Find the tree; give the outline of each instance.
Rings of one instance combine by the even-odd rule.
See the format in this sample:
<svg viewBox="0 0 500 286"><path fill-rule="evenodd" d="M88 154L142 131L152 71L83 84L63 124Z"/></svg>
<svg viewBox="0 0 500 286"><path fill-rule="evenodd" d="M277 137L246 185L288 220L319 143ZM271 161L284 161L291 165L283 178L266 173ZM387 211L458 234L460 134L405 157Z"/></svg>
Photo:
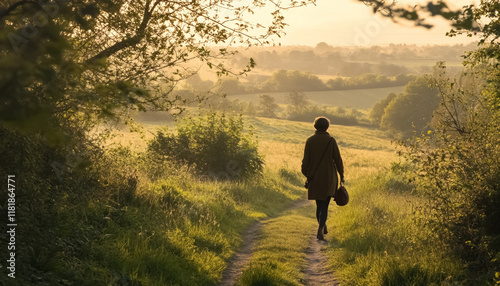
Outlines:
<svg viewBox="0 0 500 286"><path fill-rule="evenodd" d="M453 21L453 26L457 28L473 29L474 27L469 16L462 19L457 19L461 15L467 15L467 8L463 10L458 9L453 11L446 2L442 0L436 2L432 1L423 2L416 5L407 5L401 4L397 1L373 0L357 0L362 2L369 7L371 7L373 12L392 19L394 21L400 20L413 22L416 26L429 29L434 26L426 20L427 16L437 17L441 17L449 21Z"/></svg>
<svg viewBox="0 0 500 286"><path fill-rule="evenodd" d="M320 53L324 53L330 51L332 48L333 47L324 42L321 42L316 45L315 50L319 52Z"/></svg>
<svg viewBox="0 0 500 286"><path fill-rule="evenodd" d="M293 91L288 93L286 97L286 101L288 104L288 112L289 114L294 113L298 113L302 111L307 108L310 104L305 93L301 92Z"/></svg>
<svg viewBox="0 0 500 286"><path fill-rule="evenodd" d="M237 78L224 78L219 81L218 86L215 88L219 91L217 92L227 95L233 95L240 94L245 92L244 89Z"/></svg>
<svg viewBox="0 0 500 286"><path fill-rule="evenodd" d="M333 79L329 79L326 84L327 87L334 90L339 89L345 88L346 84L342 78L341 77L337 77Z"/></svg>
<svg viewBox="0 0 500 286"><path fill-rule="evenodd" d="M304 72L296 70L292 71L282 69L275 72L269 80L264 83L263 90L274 91L283 91L287 92L294 91L310 91L325 90L326 88L325 84L315 75L309 72Z"/></svg>
<svg viewBox="0 0 500 286"><path fill-rule="evenodd" d="M124 0L90 1L86 0L30 1L13 0L0 3L0 67L0 90L2 94L0 108L0 121L4 126L18 130L39 131L54 139L70 138L67 133L73 126L92 125L101 120L119 117L131 110L171 110L183 102L182 98L169 96L176 83L197 71L189 66L188 62L204 63L221 75L233 73L220 60L233 54L226 48L233 44L258 45L272 43L272 37L282 35L285 24L282 10L305 5L314 1L265 2L256 0L240 3L229 0L204 1ZM264 6L271 7L270 23L265 25L247 20L247 16ZM247 72L255 64L251 58L246 68L239 72Z"/></svg>
<svg viewBox="0 0 500 286"><path fill-rule="evenodd" d="M156 110L175 111L187 101L180 93L172 93L179 81L195 73L203 63L221 75L245 73L256 64L250 59L246 67L235 71L227 69L222 60L235 54L227 49L234 44L258 45L271 43L273 38L282 34L284 25L283 10L315 1L275 1L189 0L100 0L53 0L49 1L1 0L0 5L0 143L0 169L3 174L16 174L16 198L22 198L22 207L16 210L16 215L24 219L18 230L25 238L18 240L17 248L25 250L16 253L17 265L15 282L5 275L0 278L0 285L12 283L17 285L69 283L79 284L79 277L86 277L88 283L112 283L116 272L99 263L91 263L93 269L102 268L100 279L81 274L92 272L77 254L86 253L98 243L105 226L101 223L93 224L91 217L101 219L100 211L89 213L89 206L96 211L108 203L125 206L137 198L138 180L136 172L129 172L128 165L114 162L126 157L103 149L91 132L97 124L125 119L131 110ZM240 140L240 150L235 159L252 162L248 169L258 171L263 165L253 141ZM265 6L271 9L269 16L263 23L251 22L247 16ZM237 176L238 166L230 163L226 170ZM122 280L129 284L138 284L124 272ZM137 163L138 158L130 155L130 162ZM227 133L220 131L219 141ZM83 218L76 224L75 217Z"/></svg>
<svg viewBox="0 0 500 286"><path fill-rule="evenodd" d="M185 84L186 82L186 86L185 88L194 92L205 92L205 93L209 91L214 87L214 83L212 81L208 80L203 80L200 76L199 74L195 74L190 77L186 79Z"/></svg>
<svg viewBox="0 0 500 286"><path fill-rule="evenodd" d="M269 95L260 95L259 98L259 110L260 110L259 114L260 116L273 118L276 117L276 112L279 107L275 102L275 98Z"/></svg>
<svg viewBox="0 0 500 286"><path fill-rule="evenodd" d="M405 88L404 92L391 101L385 109L384 114L381 119L381 126L386 129L396 134L401 134L404 139L410 137L413 131L419 133L425 130L429 126L433 112L436 110L439 104L438 90L434 87L429 86L430 76L422 76L409 83Z"/></svg>
<svg viewBox="0 0 500 286"><path fill-rule="evenodd" d="M255 104L251 101L247 103L244 109L244 114L249 115L247 116L252 116L252 117L256 116L257 112L257 110Z"/></svg>
<svg viewBox="0 0 500 286"><path fill-rule="evenodd" d="M385 108L397 97L396 93L390 93L388 96L382 99L373 106L370 112L369 117L372 122L378 125L382 124L381 123L381 120L385 112Z"/></svg>
<svg viewBox="0 0 500 286"><path fill-rule="evenodd" d="M465 73L454 79L446 75L444 65L437 65L437 72L429 82L432 87L439 90L440 104L434 115L433 132L415 139L411 144L406 145L405 156L411 164L417 190L429 198L424 217L440 241L444 243L463 264L469 277L464 283L474 285L500 284L500 266L498 262L500 255L500 169L500 148L500 71L498 63L500 56L500 6L497 0L484 0L476 7L470 4L451 16L443 11L435 8L435 4L429 4L427 10L433 15L440 15L453 21L454 28L448 33L449 37L461 34L481 36L477 50L468 52L464 63L466 68ZM410 20L420 19L419 6L414 10L416 16ZM438 8L447 7L443 2L438 2Z"/></svg>
<svg viewBox="0 0 500 286"><path fill-rule="evenodd" d="M499 75L498 67L489 65L466 70L460 77L450 78L446 75L444 66L439 66L440 73L431 79L431 84L440 91L441 103L434 115L433 132L414 139L404 152L408 162L412 162L412 173L416 174L417 191L429 198L425 211L427 221L441 241L446 242L455 256L459 258L470 272L471 280L469 284L486 284L494 280L499 266L496 258L500 255L500 213L498 209L500 205L500 153L498 147L500 143L500 111L498 103L498 87L487 83L489 77L493 74Z"/></svg>

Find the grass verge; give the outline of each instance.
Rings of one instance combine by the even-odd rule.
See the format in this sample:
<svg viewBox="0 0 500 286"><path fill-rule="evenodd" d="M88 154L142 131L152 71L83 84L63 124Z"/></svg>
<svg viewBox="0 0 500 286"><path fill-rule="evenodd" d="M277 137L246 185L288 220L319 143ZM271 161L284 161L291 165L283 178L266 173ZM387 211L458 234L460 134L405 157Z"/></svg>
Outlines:
<svg viewBox="0 0 500 286"><path fill-rule="evenodd" d="M331 264L340 279L346 285L460 285L462 270L458 262L449 256L445 246L435 238L425 225L419 223L419 206L426 202L411 194L399 177L389 171L367 178L349 186L351 201L346 207L334 208L334 216L341 219L334 220L330 229L336 241L330 243L328 250Z"/></svg>
<svg viewBox="0 0 500 286"><path fill-rule="evenodd" d="M227 261L241 242L241 234L253 221L275 215L290 205L302 195L303 191L290 185L282 178L282 174L267 171L264 176L256 179L239 182L215 182L199 181L186 175L163 179L152 183L145 192L123 206L112 207L96 204L91 207L105 222L101 238L92 247L95 258L95 267L104 269L107 284L115 284L121 281L129 281L130 285L216 285L220 279ZM104 281L101 276L98 281Z"/></svg>

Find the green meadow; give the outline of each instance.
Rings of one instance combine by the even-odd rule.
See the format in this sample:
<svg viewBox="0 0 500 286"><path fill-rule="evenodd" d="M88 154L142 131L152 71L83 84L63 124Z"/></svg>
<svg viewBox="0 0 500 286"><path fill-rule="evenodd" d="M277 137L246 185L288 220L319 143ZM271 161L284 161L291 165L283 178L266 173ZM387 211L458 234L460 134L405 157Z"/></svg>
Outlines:
<svg viewBox="0 0 500 286"><path fill-rule="evenodd" d="M332 270L343 285L452 285L459 282L461 270L459 264L448 257L445 247L433 239L433 235L418 220L417 213L424 200L412 194L405 175L395 162L400 162L395 152L395 148L381 131L359 127L350 127L335 125L334 121L329 130L338 141L344 162L347 187L350 192L351 200L346 207L338 207L332 202L328 223L330 233L326 237L328 241L327 253ZM309 205L267 222L249 267L244 273L241 285L304 285L303 271L305 259L304 250L308 245L310 237L315 235L316 225L313 205ZM272 169L284 168L295 174L298 185L302 183L302 178L299 172L304 140L313 133L312 124L262 118L248 119L255 127L260 138L261 151L266 155L267 168ZM267 281L261 284L257 281Z"/></svg>
<svg viewBox="0 0 500 286"><path fill-rule="evenodd" d="M33 263L45 271L32 276L20 276L15 285L31 285L36 279L54 285L71 281L76 285L218 285L234 254L240 249L245 231L255 222L262 221L262 229L256 237L252 255L237 281L237 285L305 285L306 250L316 230L313 202L296 209L291 207L306 200L307 194L303 186L304 178L299 170L305 141L315 131L311 122L300 122L258 117L243 117L246 132L251 130L257 138L259 151L265 163L262 173L234 180L217 180L198 174L189 166L151 157L146 147L157 131L166 128L173 130L173 122L143 121L134 133L124 128L114 131L114 136L104 143L104 152L92 169L99 174L99 187L87 186L93 192L85 193L87 185L83 185L77 197L79 203L68 208L75 195L71 194L55 200L58 225L57 230L59 242L72 241L72 244L35 244L33 251L38 259ZM411 193L400 165L393 145L383 132L373 128L337 125L333 121L329 131L337 139L345 166L345 179L352 200L346 207L338 207L332 202L328 223L327 246L323 249L330 268L343 285L452 285L460 281L462 268L446 255L446 250L418 220L417 211L424 201Z"/></svg>
<svg viewBox="0 0 500 286"><path fill-rule="evenodd" d="M140 196L148 199L148 212L140 206L132 212L138 216L153 216L156 222L148 224L147 238L143 239L117 228L115 230L120 239L107 246L111 249L120 247L108 253L124 252L135 258L121 266L135 274L134 279L148 285L204 285L217 284L232 254L237 251L244 231L253 221L264 220L263 230L257 238L251 260L238 281L238 285L304 285L305 253L311 236L315 235L314 208L309 204L297 210L285 211L293 204L306 198L300 166L305 139L313 133L312 123L246 116L244 120L258 138L259 150L264 156L265 168L261 177L235 182L220 182L200 179L186 173L178 172L149 182ZM344 285L423 285L452 283L461 275L457 263L447 258L445 251L418 222L415 214L423 200L412 194L405 180L404 172L399 172L395 147L382 131L363 127L341 126L332 122L329 132L337 139L345 165L345 178L352 200L346 207L338 207L333 202L330 209L328 243L326 250L331 268ZM121 132L120 138L136 143L137 151L141 150L140 137L135 133ZM144 122L144 134L151 134L163 125ZM152 254L157 261L152 269L148 265ZM175 266L181 261L189 261L188 268ZM154 276L144 274L148 271L158 272ZM433 244L433 251L427 251Z"/></svg>

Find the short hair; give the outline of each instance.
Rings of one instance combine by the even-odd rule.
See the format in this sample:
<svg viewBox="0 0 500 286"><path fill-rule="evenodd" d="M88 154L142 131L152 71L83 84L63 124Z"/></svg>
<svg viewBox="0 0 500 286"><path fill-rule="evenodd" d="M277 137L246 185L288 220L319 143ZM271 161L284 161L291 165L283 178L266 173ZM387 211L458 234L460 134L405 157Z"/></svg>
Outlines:
<svg viewBox="0 0 500 286"><path fill-rule="evenodd" d="M317 117L316 119L315 117L314 127L319 131L325 131L329 128L330 122L328 118L324 117Z"/></svg>

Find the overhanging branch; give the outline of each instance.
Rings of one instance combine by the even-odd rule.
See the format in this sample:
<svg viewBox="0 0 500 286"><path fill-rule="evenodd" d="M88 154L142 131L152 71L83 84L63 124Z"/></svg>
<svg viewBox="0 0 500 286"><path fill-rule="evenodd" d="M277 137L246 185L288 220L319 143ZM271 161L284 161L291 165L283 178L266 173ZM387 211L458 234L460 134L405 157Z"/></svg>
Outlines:
<svg viewBox="0 0 500 286"><path fill-rule="evenodd" d="M2 11L0 11L0 20L5 17L7 16L17 8L26 4L30 4L38 6L40 6L38 2L37 4L37 1L25 0L24 1L20 1L16 3L13 4L6 9Z"/></svg>
<svg viewBox="0 0 500 286"><path fill-rule="evenodd" d="M131 47L136 45L144 38L146 29L149 22L152 14L157 5L161 1L156 1L150 9L151 0L147 0L145 5L143 18L134 36L120 41L105 49L94 56L90 58L85 61L86 64L91 64L101 59L109 57L114 54L126 48Z"/></svg>

